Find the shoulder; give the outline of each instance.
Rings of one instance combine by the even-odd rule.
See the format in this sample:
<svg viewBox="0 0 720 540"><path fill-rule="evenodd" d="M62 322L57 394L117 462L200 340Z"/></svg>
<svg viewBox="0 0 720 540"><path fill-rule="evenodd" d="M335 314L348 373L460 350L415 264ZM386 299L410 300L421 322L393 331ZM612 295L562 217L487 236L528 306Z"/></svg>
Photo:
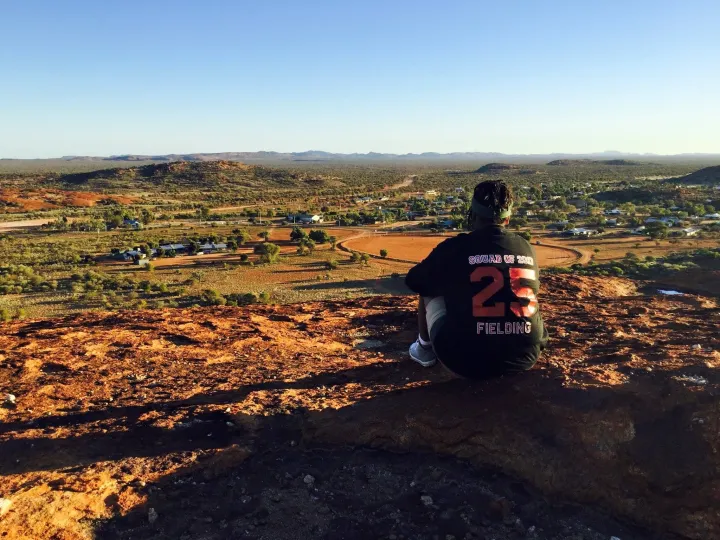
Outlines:
<svg viewBox="0 0 720 540"><path fill-rule="evenodd" d="M470 236L468 233L460 233L460 234L448 237L436 246L435 250L440 250L442 251L456 249L466 244Z"/></svg>
<svg viewBox="0 0 720 540"><path fill-rule="evenodd" d="M526 239L519 235L506 229L503 229L503 237L517 249L519 248L528 253L534 253L534 250L531 245Z"/></svg>

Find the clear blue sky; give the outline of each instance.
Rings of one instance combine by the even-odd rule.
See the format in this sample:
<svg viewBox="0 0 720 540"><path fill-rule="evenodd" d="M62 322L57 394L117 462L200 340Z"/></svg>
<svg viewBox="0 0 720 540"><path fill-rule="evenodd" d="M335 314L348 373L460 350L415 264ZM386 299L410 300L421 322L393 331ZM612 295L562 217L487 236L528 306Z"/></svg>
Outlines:
<svg viewBox="0 0 720 540"><path fill-rule="evenodd" d="M720 152L720 0L610 0L606 1L480 0L304 0L4 0L0 2L0 157L50 157L69 155L319 149L340 152L496 151L526 153L618 150L655 153Z"/></svg>

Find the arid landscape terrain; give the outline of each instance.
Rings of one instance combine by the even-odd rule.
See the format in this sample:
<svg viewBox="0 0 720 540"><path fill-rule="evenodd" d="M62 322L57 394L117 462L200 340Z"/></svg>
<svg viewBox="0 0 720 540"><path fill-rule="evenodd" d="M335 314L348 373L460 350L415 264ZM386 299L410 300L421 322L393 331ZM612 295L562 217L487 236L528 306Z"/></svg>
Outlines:
<svg viewBox="0 0 720 540"><path fill-rule="evenodd" d="M295 538L626 540L720 538L720 380L718 191L720 171L710 166L562 160L558 163L472 166L311 164L294 168L197 159L191 162L131 161L107 170L82 160L52 171L24 166L0 175L4 213L0 222L0 435L0 536L9 540ZM408 360L407 347L416 337L415 301L404 284L404 274L443 240L461 232L474 184L500 177L515 188L518 209L509 228L531 241L541 267L541 304L551 340L535 369L521 376L476 384L454 378L440 367L425 370Z"/></svg>
<svg viewBox="0 0 720 540"><path fill-rule="evenodd" d="M184 2L68 0L3 1L0 10L0 339L0 540L720 540L720 69L720 1L495 2L471 0L434 2L293 0Z"/></svg>

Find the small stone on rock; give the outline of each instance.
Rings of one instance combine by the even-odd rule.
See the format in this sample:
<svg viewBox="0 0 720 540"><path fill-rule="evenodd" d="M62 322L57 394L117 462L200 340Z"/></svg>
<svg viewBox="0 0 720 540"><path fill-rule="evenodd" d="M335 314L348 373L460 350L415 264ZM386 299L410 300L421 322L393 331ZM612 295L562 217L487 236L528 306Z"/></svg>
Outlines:
<svg viewBox="0 0 720 540"><path fill-rule="evenodd" d="M311 475L310 476L309 474L305 476L303 480L305 484L310 485L311 485L315 482L315 478Z"/></svg>
<svg viewBox="0 0 720 540"><path fill-rule="evenodd" d="M426 506L431 506L433 503L433 498L427 495L423 495L422 497L421 495L421 502Z"/></svg>
<svg viewBox="0 0 720 540"><path fill-rule="evenodd" d="M150 508L148 512L148 522L151 524L155 523L155 522L158 518L158 514L154 508Z"/></svg>
<svg viewBox="0 0 720 540"><path fill-rule="evenodd" d="M12 394L7 394L4 403L7 406L14 406L16 403L16 396Z"/></svg>
<svg viewBox="0 0 720 540"><path fill-rule="evenodd" d="M244 505L245 504L249 503L252 499L250 496L246 495L242 497L241 496L241 501Z"/></svg>
<svg viewBox="0 0 720 540"><path fill-rule="evenodd" d="M11 508L12 506L12 501L9 499L4 498L0 498L0 517L4 516Z"/></svg>

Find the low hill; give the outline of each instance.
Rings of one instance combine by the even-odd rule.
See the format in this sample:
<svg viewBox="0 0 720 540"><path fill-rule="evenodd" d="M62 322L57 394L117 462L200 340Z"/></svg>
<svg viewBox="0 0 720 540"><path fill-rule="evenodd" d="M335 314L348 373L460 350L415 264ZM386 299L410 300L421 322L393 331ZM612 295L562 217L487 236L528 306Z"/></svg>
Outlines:
<svg viewBox="0 0 720 540"><path fill-rule="evenodd" d="M492 174L521 169L521 166L513 164L501 163L489 163L482 166L473 172L480 173L488 173Z"/></svg>
<svg viewBox="0 0 720 540"><path fill-rule="evenodd" d="M558 159L549 162L545 165L552 166L566 166L581 165L585 165L592 164L594 161L587 159Z"/></svg>
<svg viewBox="0 0 720 540"><path fill-rule="evenodd" d="M641 164L640 162L624 159L611 159L609 160L597 160L593 161L594 164L616 166L636 166Z"/></svg>
<svg viewBox="0 0 720 540"><path fill-rule="evenodd" d="M113 168L89 172L64 174L52 179L53 183L72 189L136 189L145 186L149 187L215 189L225 186L252 188L288 188L308 186L337 186L343 184L336 179L327 179L320 175L309 173L298 174L283 170L247 165L240 162L239 161L179 161L167 163L159 163L127 168Z"/></svg>
<svg viewBox="0 0 720 540"><path fill-rule="evenodd" d="M590 160L592 159L557 159L547 163L548 166L557 166L598 165L621 166L631 166L640 165L640 162L624 159Z"/></svg>
<svg viewBox="0 0 720 540"><path fill-rule="evenodd" d="M523 376L480 383L454 379L441 368L423 369L407 359L406 347L416 336L416 303L411 297L382 297L292 305L149 310L78 314L61 319L16 321L0 327L0 395L14 394L0 411L0 536L8 540L23 538L400 538L582 538L588 540L659 538L719 539L720 520L715 503L720 475L720 449L717 432L719 367L718 305L711 299L698 296L667 297L643 293L630 280L559 275L543 278L543 311L552 339L537 367Z"/></svg>
<svg viewBox="0 0 720 540"><path fill-rule="evenodd" d="M685 176L668 180L667 182L676 184L680 183L693 185L704 184L716 184L720 185L720 165L718 166L713 166L704 168Z"/></svg>

